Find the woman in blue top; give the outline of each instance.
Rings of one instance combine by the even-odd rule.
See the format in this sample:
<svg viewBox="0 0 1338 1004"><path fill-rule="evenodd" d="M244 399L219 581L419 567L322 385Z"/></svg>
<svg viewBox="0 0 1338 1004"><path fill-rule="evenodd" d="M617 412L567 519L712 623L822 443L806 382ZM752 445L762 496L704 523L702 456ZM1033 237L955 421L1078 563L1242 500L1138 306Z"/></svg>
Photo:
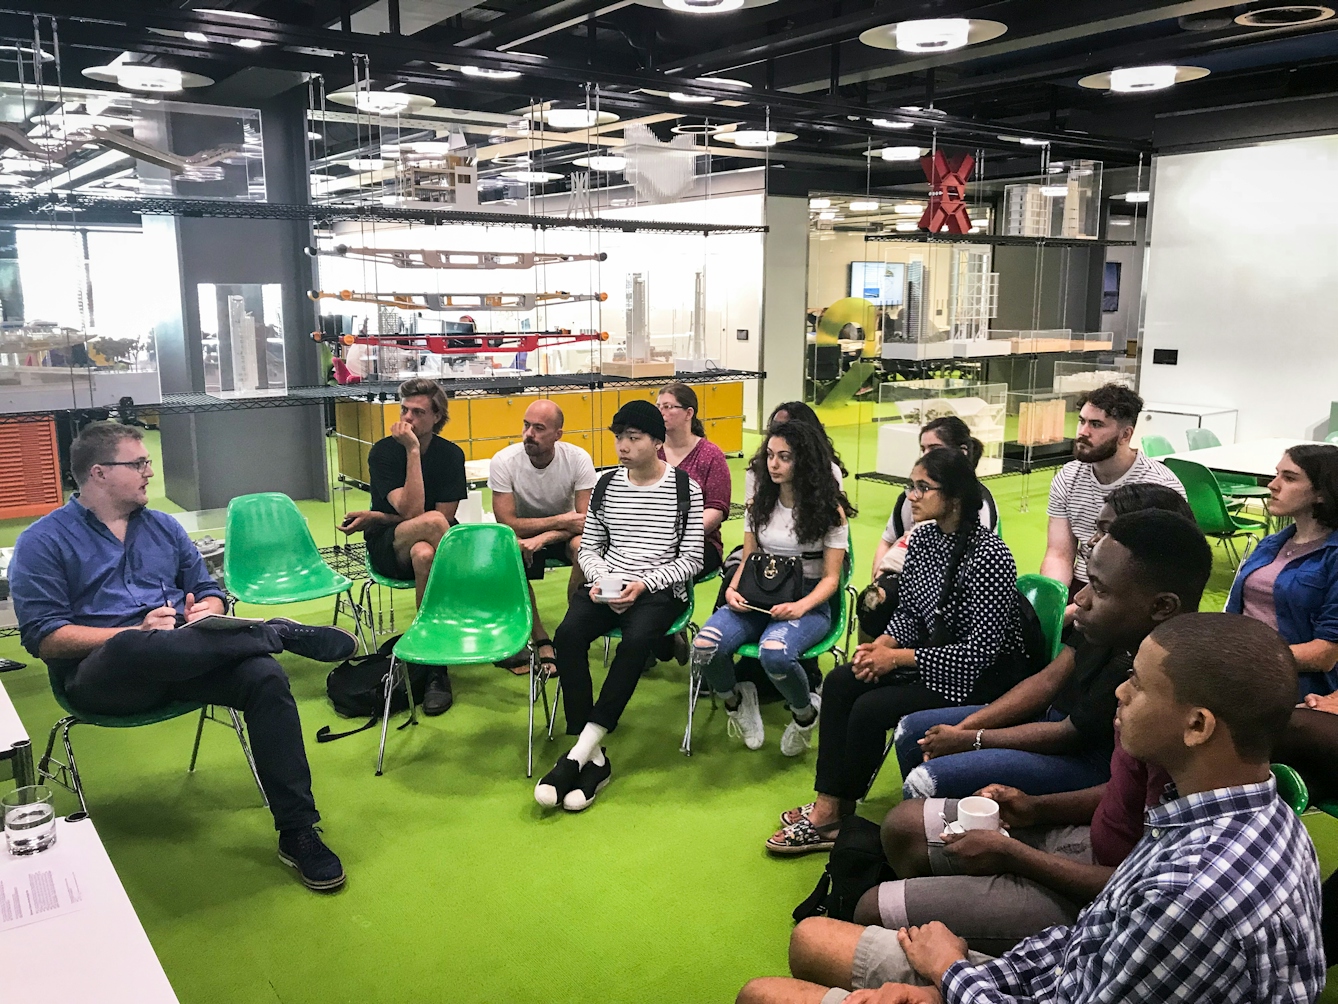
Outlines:
<svg viewBox="0 0 1338 1004"><path fill-rule="evenodd" d="M1292 517L1295 524L1265 538L1239 568L1225 611L1249 616L1272 625L1290 645L1299 667L1299 698L1312 708L1338 714L1338 554L1338 446L1303 443L1286 451L1276 467L1277 475L1268 486L1270 493L1269 512L1274 516Z"/></svg>

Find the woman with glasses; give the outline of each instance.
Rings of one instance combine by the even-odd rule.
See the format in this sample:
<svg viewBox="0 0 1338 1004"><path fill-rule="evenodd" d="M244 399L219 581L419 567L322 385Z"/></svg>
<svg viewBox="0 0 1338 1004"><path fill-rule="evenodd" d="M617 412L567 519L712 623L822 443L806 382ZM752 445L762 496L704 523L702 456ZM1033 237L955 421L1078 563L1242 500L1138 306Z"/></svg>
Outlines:
<svg viewBox="0 0 1338 1004"><path fill-rule="evenodd" d="M1269 514L1275 517L1292 517L1294 524L1263 539L1241 565L1228 598L1226 611L1259 619L1272 626L1289 643L1298 664L1298 698L1311 708L1338 714L1338 446L1306 443L1288 449L1276 466L1277 475L1269 484Z"/></svg>
<svg viewBox="0 0 1338 1004"><path fill-rule="evenodd" d="M742 562L734 572L725 591L726 605L715 611L697 636L692 650L693 665L725 703L728 734L742 739L748 749L759 749L766 738L755 683L738 681L732 655L745 643L757 642L762 670L786 700L791 716L779 745L783 755L796 756L808 748L819 717L819 695L810 692L809 676L800 664L800 654L823 638L831 628L831 600L840 587L841 570L848 550L847 518L856 512L829 475L827 452L819 434L809 426L790 423L773 430L749 465L758 475L758 489L746 511ZM751 556L760 552L765 556L802 559L800 598L761 609L739 591L740 580Z"/></svg>
<svg viewBox="0 0 1338 1004"><path fill-rule="evenodd" d="M722 450L707 439L704 425L698 415L698 399L694 390L683 382L672 382L659 391L657 405L665 422L666 436L659 458L682 470L702 489L705 542L702 576L708 574L721 567L723 548L720 526L728 515L732 493L732 482L727 460Z"/></svg>
<svg viewBox="0 0 1338 1004"><path fill-rule="evenodd" d="M895 503L874 555L870 585L860 594L856 609L861 641L868 641L881 633L896 606L897 598L897 583L905 556L906 538L915 524L913 508L906 492L902 492ZM983 454L983 444L972 436L969 427L956 415L932 419L921 428L919 440L922 455L934 449L956 450L969 458L974 470ZM979 517L981 524L992 532L998 531L998 509L987 488L981 484L982 502Z"/></svg>
<svg viewBox="0 0 1338 1004"><path fill-rule="evenodd" d="M1025 652L1014 558L1004 543L978 521L983 494L969 457L955 450L932 450L922 456L911 473L910 497L916 525L908 544L896 611L877 640L858 646L851 664L833 669L823 686L814 802L782 814L783 827L766 842L769 852L788 855L831 849L843 820L865 793L883 758L887 733L912 711L990 701L1033 672Z"/></svg>

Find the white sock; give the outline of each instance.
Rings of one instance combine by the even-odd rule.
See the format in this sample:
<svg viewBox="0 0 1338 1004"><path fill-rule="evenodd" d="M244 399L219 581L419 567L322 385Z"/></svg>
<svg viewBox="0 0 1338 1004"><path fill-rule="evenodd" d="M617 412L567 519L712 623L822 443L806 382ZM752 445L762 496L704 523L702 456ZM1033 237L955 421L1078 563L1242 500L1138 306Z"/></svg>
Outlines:
<svg viewBox="0 0 1338 1004"><path fill-rule="evenodd" d="M598 765L603 763L604 758L600 745L609 730L592 723L587 723L580 734L575 745L567 755L581 766L592 761Z"/></svg>

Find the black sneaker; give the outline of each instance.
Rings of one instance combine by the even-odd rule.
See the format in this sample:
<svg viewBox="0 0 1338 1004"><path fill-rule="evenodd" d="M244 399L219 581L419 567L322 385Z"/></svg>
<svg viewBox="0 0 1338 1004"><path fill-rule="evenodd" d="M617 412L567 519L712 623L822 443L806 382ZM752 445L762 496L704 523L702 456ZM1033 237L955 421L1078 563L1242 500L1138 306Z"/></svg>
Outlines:
<svg viewBox="0 0 1338 1004"><path fill-rule="evenodd" d="M536 784L535 793L536 802L546 808L553 808L563 803L564 798L578 784L581 768L574 760L564 755L546 775Z"/></svg>
<svg viewBox="0 0 1338 1004"><path fill-rule="evenodd" d="M611 780L611 763L604 749L604 764L596 765L592 760L580 769L577 785L568 792L562 802L564 809L574 812L582 811L592 804L596 796Z"/></svg>
<svg viewBox="0 0 1338 1004"><path fill-rule="evenodd" d="M422 706L424 713L429 716L435 716L445 713L453 704L453 694L451 684L446 670L442 668L431 673L426 684Z"/></svg>
<svg viewBox="0 0 1338 1004"><path fill-rule="evenodd" d="M349 658L357 651L358 645L356 637L348 631L337 627L306 625L288 618L280 617L269 619L266 623L279 634L285 650L314 661L332 663Z"/></svg>
<svg viewBox="0 0 1338 1004"><path fill-rule="evenodd" d="M346 877L339 858L324 844L316 827L282 830L279 837L278 854L281 861L297 870L304 885L315 891L331 892L345 885Z"/></svg>
<svg viewBox="0 0 1338 1004"><path fill-rule="evenodd" d="M689 641L687 631L683 630L675 634L672 639L673 653L673 657L679 666L686 666L689 660L691 650L690 649Z"/></svg>

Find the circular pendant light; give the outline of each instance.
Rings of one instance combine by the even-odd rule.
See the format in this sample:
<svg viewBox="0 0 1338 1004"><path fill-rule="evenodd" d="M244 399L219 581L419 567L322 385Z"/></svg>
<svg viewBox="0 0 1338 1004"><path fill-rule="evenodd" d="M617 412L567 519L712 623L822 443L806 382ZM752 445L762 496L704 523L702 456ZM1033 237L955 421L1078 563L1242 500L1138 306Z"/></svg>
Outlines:
<svg viewBox="0 0 1338 1004"><path fill-rule="evenodd" d="M718 133L715 137L718 141L730 142L740 147L753 148L768 148L778 144L796 140L798 136L792 133L762 130L733 130L735 131Z"/></svg>
<svg viewBox="0 0 1338 1004"><path fill-rule="evenodd" d="M1135 93L1162 90L1179 83L1200 79L1209 75L1210 71L1203 67L1171 65L1159 65L1122 68L1083 77L1078 81L1079 86L1088 89L1109 91L1115 93Z"/></svg>
<svg viewBox="0 0 1338 1004"><path fill-rule="evenodd" d="M523 76L519 71L496 69L471 65L464 65L459 68L461 73L467 76L484 79L497 80L512 80Z"/></svg>
<svg viewBox="0 0 1338 1004"><path fill-rule="evenodd" d="M512 180L529 184L541 184L562 179L562 175L550 172L538 171L515 170L501 173L501 177Z"/></svg>
<svg viewBox="0 0 1338 1004"><path fill-rule="evenodd" d="M909 20L887 24L865 30L859 37L860 42L871 47L886 49L894 49L917 54L930 54L950 51L992 40L1007 32L1007 25L997 21L980 19L941 18Z"/></svg>
<svg viewBox="0 0 1338 1004"><path fill-rule="evenodd" d="M573 130L586 129L617 121L619 117L614 113L578 107L580 108L550 108L536 115L535 118L541 118L547 125L560 130Z"/></svg>
<svg viewBox="0 0 1338 1004"><path fill-rule="evenodd" d="M880 158L884 161L891 162L914 162L919 160L921 156L921 148L917 146L889 146L879 149L877 148L866 152L866 156L870 158Z"/></svg>
<svg viewBox="0 0 1338 1004"><path fill-rule="evenodd" d="M1265 28L1286 27L1314 23L1332 18L1336 14L1334 9L1326 6L1309 4L1297 4L1284 6L1256 9L1236 16L1233 21L1240 26Z"/></svg>
<svg viewBox="0 0 1338 1004"><path fill-rule="evenodd" d="M81 73L88 78L106 83L113 83L128 90L149 93L177 93L186 88L204 87L214 83L213 78L199 74L186 72L168 67L138 63L114 63L103 66L86 67Z"/></svg>
<svg viewBox="0 0 1338 1004"><path fill-rule="evenodd" d="M714 14L737 10L745 6L745 0L662 0L663 7L679 12L697 14Z"/></svg>
<svg viewBox="0 0 1338 1004"><path fill-rule="evenodd" d="M709 137L718 135L726 131L728 127L723 124L704 123L687 123L676 125L670 129L672 133L680 135L697 135Z"/></svg>
<svg viewBox="0 0 1338 1004"><path fill-rule="evenodd" d="M381 116L396 116L435 105L435 100L430 97L403 91L373 90L346 90L331 93L327 96L332 103L353 107L359 111Z"/></svg>
<svg viewBox="0 0 1338 1004"><path fill-rule="evenodd" d="M573 161L576 166L585 167L591 170L604 173L619 173L625 169L627 162L625 157L614 155L593 155L580 158Z"/></svg>

